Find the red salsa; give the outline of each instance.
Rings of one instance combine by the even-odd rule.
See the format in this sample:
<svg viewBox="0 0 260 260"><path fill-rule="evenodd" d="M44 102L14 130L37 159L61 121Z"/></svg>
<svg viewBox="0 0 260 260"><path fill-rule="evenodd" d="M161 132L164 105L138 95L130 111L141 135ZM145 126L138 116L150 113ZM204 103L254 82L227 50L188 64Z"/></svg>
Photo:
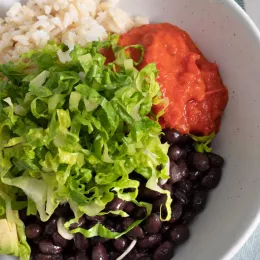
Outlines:
<svg viewBox="0 0 260 260"><path fill-rule="evenodd" d="M191 133L203 135L208 135L219 130L222 114L228 102L228 92L222 81L216 64L208 61L199 50L186 32L177 27L167 23L161 24L152 24L132 29L128 33L121 35L119 42L122 46L137 44L143 45L145 50L144 59L139 68L141 68L152 62L156 63L159 73L157 80L161 88L164 97L168 98L169 104L164 115L162 117L160 122L163 127L175 128L182 133ZM154 106L153 109L156 113L161 110L161 106ZM132 50L133 58L139 58L134 56L138 54Z"/></svg>

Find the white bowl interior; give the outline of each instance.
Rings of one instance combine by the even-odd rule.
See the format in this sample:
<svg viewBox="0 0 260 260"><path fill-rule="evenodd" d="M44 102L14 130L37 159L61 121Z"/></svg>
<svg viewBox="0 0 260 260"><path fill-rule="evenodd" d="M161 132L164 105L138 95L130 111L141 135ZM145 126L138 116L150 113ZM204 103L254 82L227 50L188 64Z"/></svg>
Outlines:
<svg viewBox="0 0 260 260"><path fill-rule="evenodd" d="M152 22L169 22L179 26L187 31L192 37L200 48L211 61L216 61L219 65L221 74L225 83L229 87L230 98L228 107L226 111L221 131L215 142L215 151L223 155L226 160L226 165L221 184L211 195L207 208L197 219L192 227L191 238L187 244L177 252L175 260L211 260L230 259L250 234L259 219L260 191L260 177L259 173L260 159L259 153L260 141L260 120L259 109L260 89L258 85L260 81L259 65L260 55L260 39L257 29L239 7L231 0L121 0L121 6L127 11L133 14L148 16ZM0 3L1 14L3 15L7 7L17 0L7 0Z"/></svg>

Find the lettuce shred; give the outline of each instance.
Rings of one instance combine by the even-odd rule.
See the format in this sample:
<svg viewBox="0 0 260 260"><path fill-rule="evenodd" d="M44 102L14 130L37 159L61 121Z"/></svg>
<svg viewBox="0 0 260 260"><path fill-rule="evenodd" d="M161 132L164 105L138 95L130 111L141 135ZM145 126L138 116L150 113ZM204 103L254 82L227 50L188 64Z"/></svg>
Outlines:
<svg viewBox="0 0 260 260"><path fill-rule="evenodd" d="M168 145L160 143L161 128L157 120L152 119L151 109L154 102L162 99L159 85L156 81L158 72L154 63L149 64L139 71L134 67L139 64L134 62L124 49L117 44L118 36L113 36L104 42L94 42L84 47L76 46L70 54L72 61L61 63L57 55L58 50L66 51L66 46L51 43L42 49L32 51L22 56L18 64L11 63L0 65L0 184L8 187L12 202L17 209L27 208L27 214L39 214L42 221L47 221L60 203L69 203L77 220L83 213L92 216L103 214L107 203L116 197L136 203L142 203L150 214L152 205L137 201L139 181L130 178L130 173L135 172L143 176L147 181L147 187L167 195L167 216L160 216L164 220L169 220L171 215L171 198L169 193L158 186L158 179L168 179L167 157ZM123 234L114 234L99 224L88 230L78 229L73 232L80 232L86 236L118 237ZM102 50L114 51L115 60L108 64ZM124 212L113 212L124 217L128 215ZM142 45L130 46L139 49L143 53ZM0 201L0 214L5 210ZM19 201L22 196L27 198ZM135 221L132 227L139 223ZM0 197L6 201L5 197Z"/></svg>
<svg viewBox="0 0 260 260"><path fill-rule="evenodd" d="M194 147L197 152L203 153L207 153L211 152L212 148L211 149L210 145L215 136L215 132L214 132L207 136L198 136L190 134L190 137L195 141L194 143Z"/></svg>

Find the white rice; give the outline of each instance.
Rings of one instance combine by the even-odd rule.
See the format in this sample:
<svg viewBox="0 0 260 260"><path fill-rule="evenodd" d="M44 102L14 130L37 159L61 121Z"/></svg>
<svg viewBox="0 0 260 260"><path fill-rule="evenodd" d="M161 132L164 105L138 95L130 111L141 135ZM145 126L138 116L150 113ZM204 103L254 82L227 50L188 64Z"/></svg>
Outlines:
<svg viewBox="0 0 260 260"><path fill-rule="evenodd" d="M4 19L0 18L0 63L5 63L11 61L17 61L20 55L30 50L44 47L50 40L54 40L58 43L65 43L71 51L77 43L83 46L92 41L97 40L105 40L109 33L116 33L120 34L125 32L134 27L149 23L148 19L144 17L132 17L124 11L116 7L120 0L29 0L25 6L18 3L14 4L9 10ZM58 54L61 61L65 62L70 59L69 52L64 53L60 52Z"/></svg>

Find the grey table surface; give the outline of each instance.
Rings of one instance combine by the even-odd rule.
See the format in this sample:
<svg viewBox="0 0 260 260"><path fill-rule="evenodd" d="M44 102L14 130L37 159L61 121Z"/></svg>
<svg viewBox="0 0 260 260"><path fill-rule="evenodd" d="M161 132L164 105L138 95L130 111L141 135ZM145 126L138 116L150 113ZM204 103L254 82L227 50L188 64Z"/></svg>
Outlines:
<svg viewBox="0 0 260 260"><path fill-rule="evenodd" d="M236 255L232 260L260 260L260 225L255 231L251 237L242 248ZM246 11L259 28L260 30L260 0L236 0Z"/></svg>

